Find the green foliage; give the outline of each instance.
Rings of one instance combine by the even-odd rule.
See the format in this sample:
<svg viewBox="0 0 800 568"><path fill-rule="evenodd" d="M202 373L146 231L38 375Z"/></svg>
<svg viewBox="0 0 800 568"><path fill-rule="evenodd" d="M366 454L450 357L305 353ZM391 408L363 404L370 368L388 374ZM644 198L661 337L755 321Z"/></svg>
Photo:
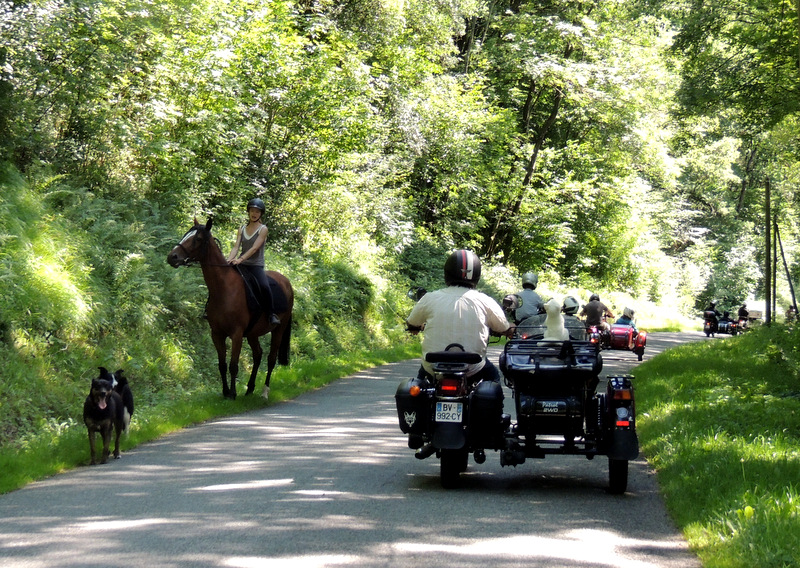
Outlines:
<svg viewBox="0 0 800 568"><path fill-rule="evenodd" d="M798 563L798 505L796 480L800 472L800 455L797 450L800 421L800 401L796 378L800 370L797 329L776 325L724 340L702 342L671 350L637 368L637 406L642 447L656 470L671 513L706 566L740 567L757 565L779 567Z"/></svg>

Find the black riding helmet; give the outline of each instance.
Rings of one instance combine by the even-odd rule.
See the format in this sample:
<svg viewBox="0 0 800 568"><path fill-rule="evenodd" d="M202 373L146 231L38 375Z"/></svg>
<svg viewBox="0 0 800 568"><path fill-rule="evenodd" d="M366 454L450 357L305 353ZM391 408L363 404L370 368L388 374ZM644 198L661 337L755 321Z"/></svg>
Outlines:
<svg viewBox="0 0 800 568"><path fill-rule="evenodd" d="M470 251L464 249L453 252L447 259L444 266L444 278L447 285L452 286L462 286L470 288L475 288L480 278L481 272L481 262L477 255Z"/></svg>
<svg viewBox="0 0 800 568"><path fill-rule="evenodd" d="M266 211L266 207L262 199L258 198L252 198L247 204L246 210L249 211L250 208L255 208L260 210L263 216Z"/></svg>

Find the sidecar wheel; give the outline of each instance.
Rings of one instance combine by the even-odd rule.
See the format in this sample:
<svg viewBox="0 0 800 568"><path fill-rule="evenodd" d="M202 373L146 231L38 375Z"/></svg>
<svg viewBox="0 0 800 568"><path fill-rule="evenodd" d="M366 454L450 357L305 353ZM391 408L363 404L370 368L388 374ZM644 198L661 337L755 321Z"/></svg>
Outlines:
<svg viewBox="0 0 800 568"><path fill-rule="evenodd" d="M622 494L627 490L628 476L628 460L618 460L609 458L609 492L613 494Z"/></svg>
<svg viewBox="0 0 800 568"><path fill-rule="evenodd" d="M441 450L440 459L440 474L441 484L443 488L448 489L457 488L460 484L460 473L466 470L469 456L468 451L465 448L461 449L445 449Z"/></svg>

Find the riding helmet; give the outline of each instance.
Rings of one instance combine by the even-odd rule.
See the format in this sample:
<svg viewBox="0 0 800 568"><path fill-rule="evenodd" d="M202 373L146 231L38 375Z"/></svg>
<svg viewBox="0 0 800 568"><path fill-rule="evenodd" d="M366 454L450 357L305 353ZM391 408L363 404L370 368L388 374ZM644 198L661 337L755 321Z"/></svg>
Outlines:
<svg viewBox="0 0 800 568"><path fill-rule="evenodd" d="M452 286L464 286L470 288L475 288L480 278L481 272L481 262L477 255L470 251L464 249L453 252L447 259L444 266L444 278L447 285Z"/></svg>
<svg viewBox="0 0 800 568"><path fill-rule="evenodd" d="M538 282L538 274L535 272L528 272L523 275L522 280L522 287L530 286L532 289L536 289Z"/></svg>
<svg viewBox="0 0 800 568"><path fill-rule="evenodd" d="M580 306L578 301L572 296L568 296L564 298L562 307L562 311L567 315L575 315L578 311Z"/></svg>
<svg viewBox="0 0 800 568"><path fill-rule="evenodd" d="M262 199L258 198L252 198L247 204L246 210L249 210L251 208L256 208L260 210L263 215L266 211L266 207Z"/></svg>
<svg viewBox="0 0 800 568"><path fill-rule="evenodd" d="M600 301L600 296L597 294L595 293L591 295L589 300L592 301Z"/></svg>

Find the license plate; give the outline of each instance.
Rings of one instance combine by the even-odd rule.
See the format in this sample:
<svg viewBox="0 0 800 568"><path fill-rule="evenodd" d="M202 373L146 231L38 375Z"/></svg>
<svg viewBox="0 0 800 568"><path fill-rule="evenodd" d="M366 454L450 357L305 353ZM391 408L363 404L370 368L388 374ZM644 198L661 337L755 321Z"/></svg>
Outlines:
<svg viewBox="0 0 800 568"><path fill-rule="evenodd" d="M449 422L458 423L462 422L463 414L463 404L459 402L436 402L435 421L438 422Z"/></svg>

